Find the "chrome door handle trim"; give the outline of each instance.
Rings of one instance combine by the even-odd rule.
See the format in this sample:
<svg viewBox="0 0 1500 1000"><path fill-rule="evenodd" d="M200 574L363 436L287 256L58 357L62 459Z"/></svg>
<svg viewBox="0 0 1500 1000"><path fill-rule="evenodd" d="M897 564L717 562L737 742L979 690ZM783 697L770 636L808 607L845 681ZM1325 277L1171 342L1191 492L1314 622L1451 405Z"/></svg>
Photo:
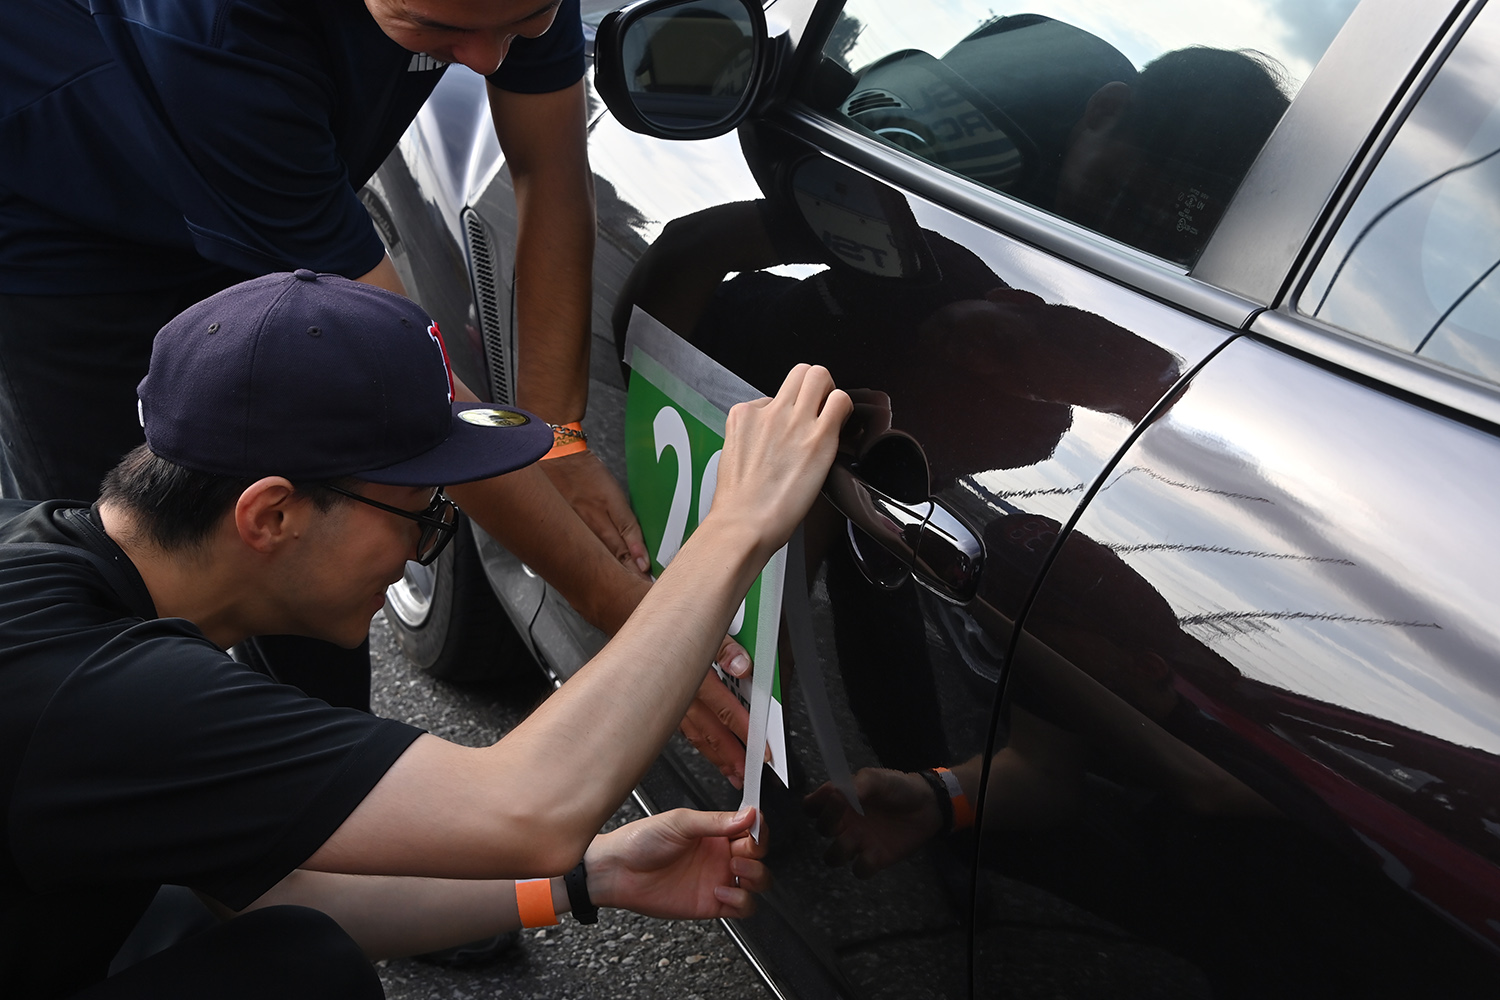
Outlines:
<svg viewBox="0 0 1500 1000"><path fill-rule="evenodd" d="M821 491L831 504L856 527L902 562L919 582L939 596L956 603L966 603L976 595L984 558L982 542L962 521L931 498L911 504L891 497L860 479L849 467L835 462Z"/></svg>

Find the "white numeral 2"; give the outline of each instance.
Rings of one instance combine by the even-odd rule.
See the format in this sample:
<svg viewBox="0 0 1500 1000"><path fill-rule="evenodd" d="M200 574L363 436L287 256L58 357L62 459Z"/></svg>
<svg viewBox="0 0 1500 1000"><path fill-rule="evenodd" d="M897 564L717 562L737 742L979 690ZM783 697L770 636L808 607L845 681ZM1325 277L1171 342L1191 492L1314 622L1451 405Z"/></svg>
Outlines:
<svg viewBox="0 0 1500 1000"><path fill-rule="evenodd" d="M674 451L677 461L677 476L662 539L657 552L658 562L665 568L679 551L686 533L691 489L692 471L691 446L686 426L679 412L671 407L663 407L653 421L654 442L658 463L667 449ZM698 507L699 523L706 517L711 507L717 484L717 476L722 450L717 450L709 457L700 486ZM729 630L731 635L737 634L744 625L745 603L742 599Z"/></svg>

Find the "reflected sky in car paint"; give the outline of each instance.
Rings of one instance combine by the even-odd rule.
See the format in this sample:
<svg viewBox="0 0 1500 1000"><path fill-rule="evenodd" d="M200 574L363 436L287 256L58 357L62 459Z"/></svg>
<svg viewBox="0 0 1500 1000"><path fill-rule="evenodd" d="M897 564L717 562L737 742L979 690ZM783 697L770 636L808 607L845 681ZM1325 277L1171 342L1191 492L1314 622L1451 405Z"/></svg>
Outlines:
<svg viewBox="0 0 1500 1000"><path fill-rule="evenodd" d="M736 132L715 138L685 142L656 139L630 132L608 115L597 123L591 145L609 148L611 160L593 163L596 171L614 184L618 198L638 211L640 219L632 222L632 227L646 243L654 242L667 222L713 204L757 199L762 195L741 154ZM650 164L650 170L636 169L632 164Z"/></svg>
<svg viewBox="0 0 1500 1000"><path fill-rule="evenodd" d="M431 168L432 174L419 177L420 189L429 197L437 200L440 212L461 242L459 215L464 207L473 204L494 179L503 162L489 111L484 78L462 67L452 67L445 72L433 92L399 142L398 153L409 163Z"/></svg>
<svg viewBox="0 0 1500 1000"><path fill-rule="evenodd" d="M975 484L990 495L1034 513L1065 522L1071 517L1087 488L1130 430L1132 423L1124 417L1075 406L1072 410L1072 425L1045 461L1021 468L978 472L971 477Z"/></svg>
<svg viewBox="0 0 1500 1000"><path fill-rule="evenodd" d="M981 257L1009 286L1034 292L1050 304L1072 306L1094 313L1154 342L1188 364L1190 359L1201 358L1205 350L1220 341L1199 320L1168 309L1151 316L1149 329L1140 327L1142 295L956 215L920 197L906 196L919 225L953 239Z"/></svg>
<svg viewBox="0 0 1500 1000"><path fill-rule="evenodd" d="M1250 48L1271 55L1284 65L1290 78L1289 94L1297 90L1355 5L1355 0L1272 0L1268 3L1220 3L1210 8L1195 0L1135 0L1131 3L1110 5L1084 0L1037 0L1012 6L988 3L887 5L878 18L860 16L866 5L855 1L844 9L868 23L849 56L851 66L858 67L892 51L916 47L938 57L994 14L1040 13L1088 30L1118 47L1139 69L1160 54L1195 44L1232 50Z"/></svg>
<svg viewBox="0 0 1500 1000"><path fill-rule="evenodd" d="M1500 560L1500 541L1490 497L1453 490L1452 469L1468 470L1466 481L1500 482L1500 457L1490 437L1391 399L1357 406L1358 389L1243 340L1227 349L1124 459L1078 529L1115 550L1165 597L1187 630L1255 680L1441 737L1456 744L1500 753L1500 679L1493 670L1500 629L1493 615L1493 568ZM1372 468L1372 454L1387 460Z"/></svg>

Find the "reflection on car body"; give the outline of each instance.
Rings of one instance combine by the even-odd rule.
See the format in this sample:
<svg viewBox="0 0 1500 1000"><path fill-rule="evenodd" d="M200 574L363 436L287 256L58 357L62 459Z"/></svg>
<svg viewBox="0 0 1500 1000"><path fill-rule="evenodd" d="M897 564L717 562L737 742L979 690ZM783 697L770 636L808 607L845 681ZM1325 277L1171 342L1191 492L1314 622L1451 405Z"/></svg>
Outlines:
<svg viewBox="0 0 1500 1000"><path fill-rule="evenodd" d="M777 883L758 916L731 929L784 996L1493 996L1500 987L1500 634L1493 579L1500 543L1490 498L1500 475L1500 394L1493 385L1490 151L1500 10L1465 1L1438 12L1381 0L1308 6L1225 0L1167 24L1161 4L917 5L781 0L738 21L742 51L724 29L739 0L714 0L706 18L691 1L642 14L685 34L652 53L649 81L625 14L602 30L599 84L611 101L590 134L600 211L591 438L618 434L619 379L611 355L637 306L762 390L798 361L825 363L857 400L835 477L805 526L817 663L780 653L789 676L820 670L866 812L858 818L827 787L803 705L786 701L791 788L764 783ZM642 786L650 805L734 807L739 795L689 749L671 746ZM550 595L513 613L550 669L564 677L589 641L568 646L569 613ZM718 43L683 95L657 84L665 55L710 21ZM978 816L950 833L922 769L953 772ZM1372 71L1352 40L1399 39L1413 62ZM503 200L490 188L458 199L504 233ZM1339 126L1308 131L1309 109L1339 108ZM722 79L733 83L715 108L695 100ZM1313 217L1288 221L1278 209L1317 202ZM487 563L497 589L521 571Z"/></svg>

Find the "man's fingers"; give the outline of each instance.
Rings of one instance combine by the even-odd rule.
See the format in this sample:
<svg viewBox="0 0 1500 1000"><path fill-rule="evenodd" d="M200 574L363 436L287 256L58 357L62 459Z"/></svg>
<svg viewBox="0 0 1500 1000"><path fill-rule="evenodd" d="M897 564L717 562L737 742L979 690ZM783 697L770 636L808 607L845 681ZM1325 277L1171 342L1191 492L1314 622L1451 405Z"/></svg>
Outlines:
<svg viewBox="0 0 1500 1000"><path fill-rule="evenodd" d="M748 710L733 693L712 671L707 671L696 698L706 708L729 730L742 742L748 737Z"/></svg>
<svg viewBox="0 0 1500 1000"><path fill-rule="evenodd" d="M763 892L770 886L772 879L768 869L760 860L749 858L733 858L730 863L730 870L739 887L754 892Z"/></svg>
<svg viewBox="0 0 1500 1000"><path fill-rule="evenodd" d="M585 452L546 460L539 464L548 478L581 518L623 566L644 575L649 575L649 561L638 523L620 485L593 452Z"/></svg>
<svg viewBox="0 0 1500 1000"><path fill-rule="evenodd" d="M744 835L733 838L730 842L730 852L732 856L750 858L761 858L765 856L769 849L770 826L763 818L759 840L750 835L748 826Z"/></svg>
<svg viewBox="0 0 1500 1000"><path fill-rule="evenodd" d="M776 401L794 403L799 397L805 377L812 366L806 363L797 363L790 369L776 395Z"/></svg>
<svg viewBox="0 0 1500 1000"><path fill-rule="evenodd" d="M828 370L820 365L804 366L794 403L795 410L802 419L813 419L822 411L834 388L834 382Z"/></svg>
<svg viewBox="0 0 1500 1000"><path fill-rule="evenodd" d="M638 522L628 510L622 524L620 519L616 518L616 525L622 540L625 544L628 561L626 565L648 575L650 571L649 553L644 541L643 534Z"/></svg>
<svg viewBox="0 0 1500 1000"><path fill-rule="evenodd" d="M841 427L853 412L854 406L848 395L844 390L835 388L825 396L819 416L821 422L833 423L837 427Z"/></svg>
<svg viewBox="0 0 1500 1000"><path fill-rule="evenodd" d="M748 651L738 642L731 637L726 636L715 659L716 663L727 673L737 678L742 678L749 674L753 666Z"/></svg>
<svg viewBox="0 0 1500 1000"><path fill-rule="evenodd" d="M722 905L718 917L741 919L751 916L755 910L755 897L751 892L743 888L721 885L714 888L715 899Z"/></svg>
<svg viewBox="0 0 1500 1000"><path fill-rule="evenodd" d="M717 767L736 788L743 787L745 760L744 740L748 731L748 711L711 670L706 672L697 696L691 705L679 728L696 750Z"/></svg>
<svg viewBox="0 0 1500 1000"><path fill-rule="evenodd" d="M700 700L695 700L679 725L682 734L698 752L718 769L737 788L743 787L745 749L733 731L724 725L714 711ZM713 683L722 688L716 678Z"/></svg>
<svg viewBox="0 0 1500 1000"><path fill-rule="evenodd" d="M736 812L724 811L708 811L681 808L672 810L663 815L669 818L672 828L680 835L686 838L697 839L708 837L722 837L732 839L748 831L753 824L756 810L748 806Z"/></svg>

